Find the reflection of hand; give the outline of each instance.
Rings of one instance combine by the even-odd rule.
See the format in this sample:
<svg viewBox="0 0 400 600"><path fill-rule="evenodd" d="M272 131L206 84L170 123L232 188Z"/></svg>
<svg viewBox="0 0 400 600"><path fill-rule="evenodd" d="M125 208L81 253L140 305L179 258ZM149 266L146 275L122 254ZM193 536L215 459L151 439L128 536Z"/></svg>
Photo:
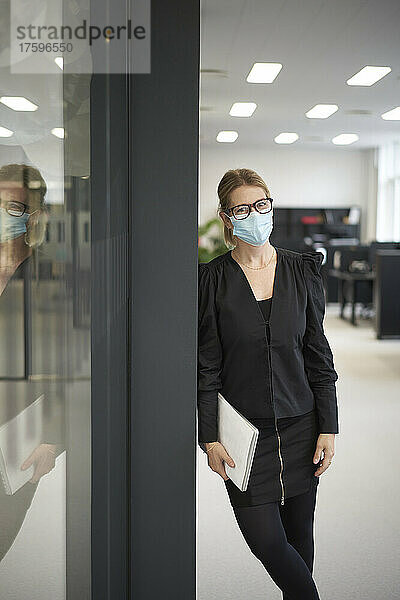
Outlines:
<svg viewBox="0 0 400 600"><path fill-rule="evenodd" d="M37 483L41 477L51 471L55 467L56 451L56 446L52 444L40 444L24 462L21 466L21 470L25 470L34 464L35 468L33 476L29 481L32 483Z"/></svg>
<svg viewBox="0 0 400 600"><path fill-rule="evenodd" d="M335 452L334 451L334 446L335 434L326 433L328 434L319 434L313 460L314 464L319 462L319 468L315 471L314 475L318 477L324 472L325 472L330 465Z"/></svg>

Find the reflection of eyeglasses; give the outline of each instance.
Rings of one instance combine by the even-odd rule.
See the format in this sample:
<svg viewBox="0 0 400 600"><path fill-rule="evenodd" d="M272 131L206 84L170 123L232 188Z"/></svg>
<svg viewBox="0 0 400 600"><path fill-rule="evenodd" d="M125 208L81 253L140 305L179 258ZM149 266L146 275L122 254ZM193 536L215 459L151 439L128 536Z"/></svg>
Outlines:
<svg viewBox="0 0 400 600"><path fill-rule="evenodd" d="M237 205L228 209L224 211L229 217L231 213L235 219L240 220L244 219L248 217L250 213L250 208L252 207L260 213L263 214L270 212L272 210L272 206L273 198L262 198L251 204L245 204Z"/></svg>
<svg viewBox="0 0 400 600"><path fill-rule="evenodd" d="M0 205L3 206L9 215L18 217L22 216L25 212L28 214L32 214L38 210L33 211L32 213L28 213L27 210L29 206L21 202L17 201L4 201L0 200Z"/></svg>

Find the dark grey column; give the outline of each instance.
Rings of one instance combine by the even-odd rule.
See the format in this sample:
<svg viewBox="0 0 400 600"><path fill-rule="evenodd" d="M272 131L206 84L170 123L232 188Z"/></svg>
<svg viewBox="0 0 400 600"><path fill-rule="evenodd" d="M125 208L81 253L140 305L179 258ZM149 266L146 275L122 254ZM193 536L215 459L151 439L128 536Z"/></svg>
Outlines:
<svg viewBox="0 0 400 600"><path fill-rule="evenodd" d="M128 266L129 248L129 152L128 147L129 131L126 125L128 110L128 78L124 75L103 75L93 75L91 87L91 158L92 178L91 211L92 275L91 298L92 336L92 400L91 413L92 435L92 583L91 599L96 600L124 600L129 598L129 425L129 341L130 337L129 318L129 270Z"/></svg>
<svg viewBox="0 0 400 600"><path fill-rule="evenodd" d="M171 598L178 600L194 599L196 594L195 560L196 492L196 410L197 277L199 40L199 0L152 0L151 24L152 46L151 74L134 75L131 96L132 140L131 189L131 333L131 597L140 600Z"/></svg>

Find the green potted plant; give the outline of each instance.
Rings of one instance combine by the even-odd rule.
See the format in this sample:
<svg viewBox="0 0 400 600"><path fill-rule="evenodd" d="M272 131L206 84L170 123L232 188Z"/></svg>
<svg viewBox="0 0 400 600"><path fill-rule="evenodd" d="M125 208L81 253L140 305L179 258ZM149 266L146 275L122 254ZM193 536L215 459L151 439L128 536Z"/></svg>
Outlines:
<svg viewBox="0 0 400 600"><path fill-rule="evenodd" d="M218 218L213 218L198 228L198 251L199 263L208 262L217 256L221 255L227 251L227 247L224 241L223 234L223 226L222 221Z"/></svg>

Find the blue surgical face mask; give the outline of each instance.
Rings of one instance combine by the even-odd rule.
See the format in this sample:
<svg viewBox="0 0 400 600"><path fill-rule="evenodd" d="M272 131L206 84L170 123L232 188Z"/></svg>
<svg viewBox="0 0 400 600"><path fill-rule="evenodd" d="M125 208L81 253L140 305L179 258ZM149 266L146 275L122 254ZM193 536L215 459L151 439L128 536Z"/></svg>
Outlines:
<svg viewBox="0 0 400 600"><path fill-rule="evenodd" d="M273 224L272 211L265 213L260 213L256 211L251 211L249 216L247 218L238 220L233 217L229 217L233 225L233 234L242 240L254 246L261 246L268 240L273 228Z"/></svg>
<svg viewBox="0 0 400 600"><path fill-rule="evenodd" d="M27 231L26 224L30 216L30 214L25 213L21 216L13 216L8 213L4 207L0 207L0 242L4 242L15 238Z"/></svg>

